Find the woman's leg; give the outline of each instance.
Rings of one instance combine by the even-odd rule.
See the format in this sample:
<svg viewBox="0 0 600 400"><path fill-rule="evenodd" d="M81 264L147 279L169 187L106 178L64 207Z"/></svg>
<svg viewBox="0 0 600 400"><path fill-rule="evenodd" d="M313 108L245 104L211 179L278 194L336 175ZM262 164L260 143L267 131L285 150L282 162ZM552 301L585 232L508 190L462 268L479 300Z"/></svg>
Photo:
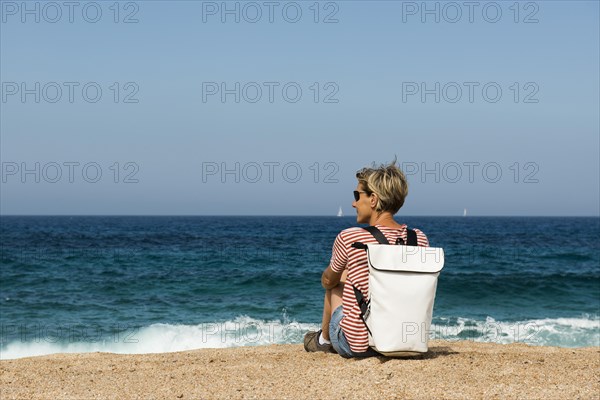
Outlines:
<svg viewBox="0 0 600 400"><path fill-rule="evenodd" d="M329 326L332 314L342 303L343 290L347 275L347 271L344 271L341 278L340 283L335 287L331 289L327 289L325 293L324 300L323 314L322 321L322 332L324 340L329 340Z"/></svg>

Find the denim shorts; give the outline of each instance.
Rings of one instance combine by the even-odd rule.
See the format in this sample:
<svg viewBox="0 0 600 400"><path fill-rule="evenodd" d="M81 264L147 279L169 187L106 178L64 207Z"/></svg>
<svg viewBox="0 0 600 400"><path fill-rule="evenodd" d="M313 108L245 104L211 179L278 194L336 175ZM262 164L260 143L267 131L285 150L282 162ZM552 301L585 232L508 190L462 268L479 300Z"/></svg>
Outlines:
<svg viewBox="0 0 600 400"><path fill-rule="evenodd" d="M351 350L340 324L341 320L344 318L343 311L343 307L339 306L333 313L329 324L330 340L335 351L344 358L359 357L367 357L381 355L370 348L365 352L359 353L354 352Z"/></svg>

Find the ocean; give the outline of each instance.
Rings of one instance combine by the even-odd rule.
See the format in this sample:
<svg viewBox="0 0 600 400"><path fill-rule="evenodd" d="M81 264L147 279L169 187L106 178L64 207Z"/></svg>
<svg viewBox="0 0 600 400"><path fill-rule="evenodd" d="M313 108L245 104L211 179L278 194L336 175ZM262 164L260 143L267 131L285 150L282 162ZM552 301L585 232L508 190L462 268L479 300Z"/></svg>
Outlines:
<svg viewBox="0 0 600 400"><path fill-rule="evenodd" d="M304 332L319 327L324 299L319 277L330 260L332 244L339 230L356 225L355 217L119 216L1 216L0 315L0 358L7 359L64 352L154 353L196 349L281 343L301 343ZM432 246L445 248L445 266L439 278L430 339L451 341L466 340L495 343L521 343L566 347L600 346L600 217L397 217L398 221L425 231Z"/></svg>

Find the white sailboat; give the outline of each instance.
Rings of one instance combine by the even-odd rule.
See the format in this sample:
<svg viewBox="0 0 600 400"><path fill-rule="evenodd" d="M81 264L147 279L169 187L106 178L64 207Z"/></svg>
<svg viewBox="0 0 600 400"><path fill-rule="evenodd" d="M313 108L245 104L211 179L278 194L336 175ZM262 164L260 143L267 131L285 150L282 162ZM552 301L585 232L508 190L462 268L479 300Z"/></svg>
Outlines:
<svg viewBox="0 0 600 400"><path fill-rule="evenodd" d="M337 215L339 217L343 217L343 212L341 207L340 205Z"/></svg>
<svg viewBox="0 0 600 400"><path fill-rule="evenodd" d="M466 217L467 215L467 209L465 208L463 212L463 217Z"/></svg>

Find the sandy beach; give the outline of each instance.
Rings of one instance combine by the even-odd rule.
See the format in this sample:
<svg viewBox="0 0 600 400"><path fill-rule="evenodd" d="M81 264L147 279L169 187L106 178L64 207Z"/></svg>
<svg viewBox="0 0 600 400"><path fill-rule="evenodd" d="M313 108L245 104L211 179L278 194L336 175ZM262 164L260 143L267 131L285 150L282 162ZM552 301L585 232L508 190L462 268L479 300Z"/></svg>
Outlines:
<svg viewBox="0 0 600 400"><path fill-rule="evenodd" d="M212 399L243 398L280 399L386 398L509 399L600 399L600 347L574 349L516 344L504 345L487 343L432 341L428 355L404 359L369 358L346 360L335 354L306 353L300 345L276 345L219 349L205 349L183 352L139 355L120 355L107 353L63 354L0 361L1 399L133 399L137 398Z"/></svg>

